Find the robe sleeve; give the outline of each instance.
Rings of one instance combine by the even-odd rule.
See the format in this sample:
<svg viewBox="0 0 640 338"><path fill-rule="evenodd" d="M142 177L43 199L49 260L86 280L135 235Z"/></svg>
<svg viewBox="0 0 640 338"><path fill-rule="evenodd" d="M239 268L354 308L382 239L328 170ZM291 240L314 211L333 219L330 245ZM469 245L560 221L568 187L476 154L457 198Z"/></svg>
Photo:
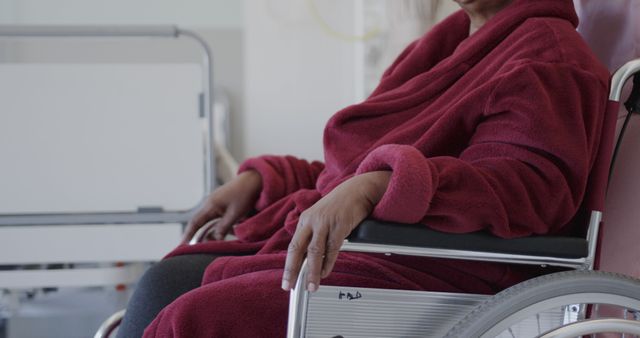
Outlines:
<svg viewBox="0 0 640 338"><path fill-rule="evenodd" d="M556 232L575 215L583 199L590 170L599 144L607 94L607 86L594 75L583 71L573 65L539 63L518 66L496 81L489 97L478 104L483 111L475 125L475 132L468 145L458 157L427 157L417 148L411 145L383 145L370 152L359 167L357 173L379 170L392 170L392 176L388 188L371 215L377 219L407 223L423 223L436 230L461 233L486 229L498 236L506 238Z"/></svg>
<svg viewBox="0 0 640 338"><path fill-rule="evenodd" d="M255 206L256 210L260 211L285 196L301 189L313 189L320 173L324 168L324 164L318 161L310 162L291 156L282 156L266 155L248 159L241 164L238 173L250 170L255 170L261 175L262 181L262 190L259 198Z"/></svg>

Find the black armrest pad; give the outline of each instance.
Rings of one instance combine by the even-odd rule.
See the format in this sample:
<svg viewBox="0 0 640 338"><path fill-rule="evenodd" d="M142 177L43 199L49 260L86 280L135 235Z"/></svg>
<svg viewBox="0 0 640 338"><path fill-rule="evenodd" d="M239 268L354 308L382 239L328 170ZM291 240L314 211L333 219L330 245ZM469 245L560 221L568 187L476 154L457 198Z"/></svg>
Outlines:
<svg viewBox="0 0 640 338"><path fill-rule="evenodd" d="M567 258L582 258L588 256L588 244L585 238L550 236L535 236L511 239L503 239L484 232L460 234L445 233L433 230L422 224L403 224L365 220L352 233L348 238L350 242L408 246L458 250L463 250L548 257Z"/></svg>

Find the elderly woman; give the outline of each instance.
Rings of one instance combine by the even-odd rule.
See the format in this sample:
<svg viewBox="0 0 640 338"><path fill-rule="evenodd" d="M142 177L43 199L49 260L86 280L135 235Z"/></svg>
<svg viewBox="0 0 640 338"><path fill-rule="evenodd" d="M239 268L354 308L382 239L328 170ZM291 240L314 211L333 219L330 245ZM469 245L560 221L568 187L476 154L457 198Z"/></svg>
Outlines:
<svg viewBox="0 0 640 338"><path fill-rule="evenodd" d="M288 292L295 283L303 258L308 257L310 272L304 284L313 293L321 284L457 292L493 293L544 270L499 264L337 252L344 238L366 217L405 223L417 223L446 232L468 232L484 230L501 237L512 237L576 232L586 184L600 140L608 86L608 75L576 32L577 19L571 0L456 0L462 8L409 46L385 73L377 89L364 102L342 109L329 120L324 133L325 163L311 163L289 156L262 156L244 162L236 179L212 193L189 225L186 238L213 218L222 218L215 228L215 238L221 240L234 224L238 241L211 241L193 246L180 246L144 277L130 304L120 336L136 336L164 306L144 332L144 337L281 337L285 335Z"/></svg>

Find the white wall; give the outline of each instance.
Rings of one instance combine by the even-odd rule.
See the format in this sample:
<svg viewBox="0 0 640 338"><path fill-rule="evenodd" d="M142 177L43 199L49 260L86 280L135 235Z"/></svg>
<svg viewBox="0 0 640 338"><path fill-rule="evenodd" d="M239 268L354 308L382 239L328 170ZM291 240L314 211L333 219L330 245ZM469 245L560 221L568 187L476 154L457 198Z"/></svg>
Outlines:
<svg viewBox="0 0 640 338"><path fill-rule="evenodd" d="M6 23L51 24L177 24L183 26L200 26L222 28L240 28L242 23L242 1L234 0L110 0L106 1L92 0L1 0L0 5L0 20Z"/></svg>
<svg viewBox="0 0 640 338"><path fill-rule="evenodd" d="M245 35L244 45L245 57L245 123L244 135L246 156L253 156L267 153L290 154L309 159L322 159L322 132L327 121L336 111L353 102L356 96L354 83L355 79L356 58L354 43L333 37L326 33L312 16L307 1L291 0L249 0L244 3ZM332 0L317 1L318 11L333 29L349 34L354 34L353 14L356 1Z"/></svg>
<svg viewBox="0 0 640 338"><path fill-rule="evenodd" d="M227 88L231 96L232 110L232 123L231 151L239 159L264 153L289 153L304 157L322 159L322 131L327 119L339 109L353 102L357 96L354 87L357 58L353 43L337 39L327 34L313 17L306 0L158 0L113 0L109 1L89 0L0 0L0 23L39 24L156 24L169 23L197 29L212 46L215 54L214 69L216 84ZM144 62L149 59L137 56L141 52L158 56L151 62L189 62L189 50L180 46L175 49L159 47L159 43L146 43L140 47L125 43L115 51L100 41L84 46L73 46L62 48L44 44L22 44L17 48L0 48L0 59L11 61L44 62ZM353 14L356 1L332 0L314 0L318 7L318 12L333 29L348 34L354 34Z"/></svg>
<svg viewBox="0 0 640 338"><path fill-rule="evenodd" d="M416 31L402 31L395 35L387 25L384 10L381 15L372 9L396 4L397 0L245 0L244 5L245 96L244 153L247 157L266 153L291 154L309 159L322 159L322 131L327 120L338 110L361 99L377 82L382 71L408 43L423 33L433 22L409 23L404 24L423 27ZM438 21L459 7L451 0L439 0L438 11L431 20ZM413 2L402 2L409 12L430 7L431 0L417 0ZM369 63L373 54L384 55L388 52L388 57L377 57L382 64L371 72ZM363 41L359 38L365 32L370 32L372 28L382 28L379 34ZM326 27L319 21L309 3L315 3L318 14L326 23ZM420 15L408 15L404 21L425 19Z"/></svg>
<svg viewBox="0 0 640 338"><path fill-rule="evenodd" d="M214 80L217 87L224 88L230 97L231 107L231 153L239 158L243 157L243 140L241 135L243 128L243 70L242 49L243 1L237 0L76 0L0 0L0 24L59 24L63 25L94 24L176 24L183 28L193 29L205 39L214 52ZM0 40L0 62L73 63L168 63L200 62L199 48L191 41L171 41L160 39L107 41L99 39L76 42L51 39L39 40Z"/></svg>
<svg viewBox="0 0 640 338"><path fill-rule="evenodd" d="M171 23L194 29L201 33L214 49L214 71L217 85L227 88L231 97L232 110L231 127L231 151L239 160L264 153L288 153L312 159L322 159L322 131L328 118L338 110L360 99L363 77L362 70L364 59L362 45L331 36L313 16L308 4L312 1L317 5L317 12L333 30L349 35L360 33L354 19L360 15L362 2L391 1L395 0L176 0L55 0L0 0L0 23L59 24L150 24ZM127 45L115 52L100 41L87 48L72 48L70 53L61 48L42 48L31 45L20 46L18 50L0 45L0 60L40 62L60 62L71 54L70 62L98 61L148 62L148 58L135 57L141 51L160 57L151 62L189 62L189 48L163 48L157 43L136 46L137 42ZM453 5L447 0L443 0L445 6Z"/></svg>

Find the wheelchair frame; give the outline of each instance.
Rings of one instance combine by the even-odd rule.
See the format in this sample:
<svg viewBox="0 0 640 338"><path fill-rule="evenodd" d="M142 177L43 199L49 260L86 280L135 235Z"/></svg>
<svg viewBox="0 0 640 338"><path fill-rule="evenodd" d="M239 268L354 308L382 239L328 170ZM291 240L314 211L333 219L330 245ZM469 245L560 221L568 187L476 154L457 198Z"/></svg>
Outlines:
<svg viewBox="0 0 640 338"><path fill-rule="evenodd" d="M512 264L521 264L564 267L582 270L592 270L596 252L599 232L603 214L600 210L591 210L586 237L587 253L585 257L573 258L552 257L536 254L513 254L490 251L481 251L465 250L463 246L445 249L434 247L408 246L400 245L362 242L351 237L344 241L341 251L350 252L377 253L388 255L393 254L462 260L485 261ZM295 288L290 292L289 317L287 331L287 338L306 337L306 324L310 301L310 294L305 288L304 284L308 271L306 259L301 268ZM612 75L609 101L619 102L623 87L629 78L640 71L640 58L628 62ZM451 238L465 236L465 234L446 234L445 236ZM496 244L509 240L494 238ZM538 240L544 241L546 237L542 236ZM581 315L584 316L584 309L580 309ZM392 293L397 290L387 290ZM334 295L324 296L329 298ZM450 299L456 299L453 295ZM335 291L340 292L338 287ZM420 292L428 294L430 292Z"/></svg>

